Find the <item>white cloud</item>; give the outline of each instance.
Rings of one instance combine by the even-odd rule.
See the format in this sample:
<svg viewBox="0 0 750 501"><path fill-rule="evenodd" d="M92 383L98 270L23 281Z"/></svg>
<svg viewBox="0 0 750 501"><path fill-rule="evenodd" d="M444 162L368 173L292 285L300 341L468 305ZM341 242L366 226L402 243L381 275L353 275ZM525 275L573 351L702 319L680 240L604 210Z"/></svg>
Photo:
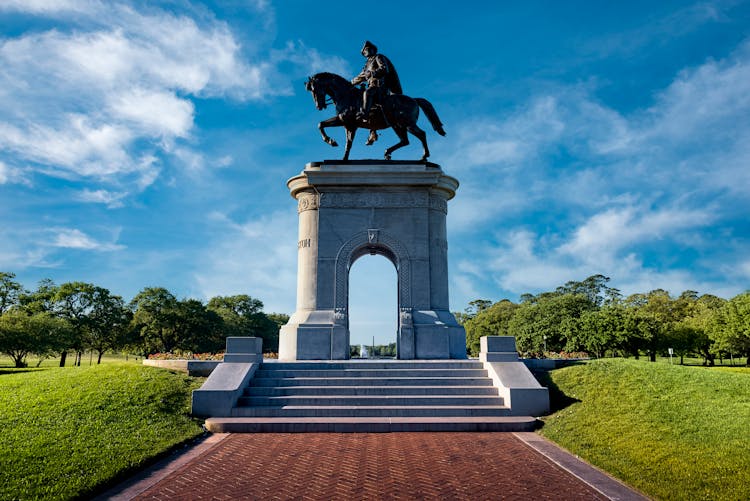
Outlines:
<svg viewBox="0 0 750 501"><path fill-rule="evenodd" d="M68 115L60 118L65 121L57 127L32 123L27 131L12 125L0 123L0 143L4 144L5 149L12 151L25 160L44 165L40 169L64 177L75 175L101 177L121 172L129 172L136 169L125 148L133 137L132 132L125 127L103 123L92 123L85 115Z"/></svg>
<svg viewBox="0 0 750 501"><path fill-rule="evenodd" d="M477 285L490 279L509 293L548 290L570 280L601 272L634 292L656 287L730 292L738 288L736 279L725 284L697 278L722 268L726 254L711 263L710 242L706 242L706 231L734 235L736 214L750 211L750 41L746 41L731 56L680 71L669 85L656 94L650 107L624 114L596 99L592 88L582 86L547 88L504 117L475 119L459 124L453 164L464 170L463 181L470 194L462 200L459 192L451 220L463 222L462 233L505 234L494 244L482 244L481 257L490 264L476 273L461 271L464 278L475 281L464 289L482 289ZM678 257L685 252L707 256L699 267L679 269ZM535 223L534 213L541 213L545 222ZM729 265L742 271L744 261Z"/></svg>
<svg viewBox="0 0 750 501"><path fill-rule="evenodd" d="M10 182L11 178L12 178L13 174L10 168L5 165L1 160L0 163L0 185Z"/></svg>
<svg viewBox="0 0 750 501"><path fill-rule="evenodd" d="M238 223L218 211L208 215L216 229L217 239L197 258L196 267L199 271L195 275L197 288L204 297L245 293L262 300L266 311L291 313L295 310L296 290L297 250L296 242L297 228L297 213L293 209Z"/></svg>
<svg viewBox="0 0 750 501"><path fill-rule="evenodd" d="M78 229L62 228L51 231L54 233L54 238L51 244L54 247L73 249L100 251L112 251L121 250L126 247L114 243L100 242L95 240Z"/></svg>
<svg viewBox="0 0 750 501"><path fill-rule="evenodd" d="M260 99L289 92L287 77L281 75L275 66L289 61L299 71L340 61L336 58L330 59L300 43L290 44L282 51L269 51L265 57L257 46L243 47L227 23L190 11L195 18L150 7L138 11L124 3L104 3L97 1L5 1L0 9L50 17L61 21L55 29L27 32L12 38L0 39L0 151L12 156L16 165L24 165L23 169L66 178L104 180L116 184L120 190L142 190L156 180L164 157L178 153L183 158L192 157L191 166L203 161L195 148L194 98L231 98L239 100ZM254 16L272 16L272 12L261 2L255 5ZM192 144L175 145L189 137Z"/></svg>
<svg viewBox="0 0 750 501"><path fill-rule="evenodd" d="M741 126L746 127L749 123L746 112L750 107L750 42L746 42L733 57L722 61L709 61L697 68L683 70L671 84L659 97L656 104L649 110L654 117L653 129L646 131L648 136L660 139L672 139L678 141L693 141L698 134L714 137L726 134L726 130L713 128L718 123L723 123L732 118L738 119Z"/></svg>
<svg viewBox="0 0 750 501"><path fill-rule="evenodd" d="M478 118L460 125L458 129L458 148L450 163L460 169L475 166L491 165L495 167L512 165L535 158L540 154L542 149L554 143L567 127L561 118L559 105L555 97L542 95L518 110L501 123L492 118Z"/></svg>
<svg viewBox="0 0 750 501"><path fill-rule="evenodd" d="M66 12L88 12L99 3L85 0L4 0L0 5L0 10L17 11L38 14L52 14Z"/></svg>
<svg viewBox="0 0 750 501"><path fill-rule="evenodd" d="M76 200L91 203L101 203L110 208L118 208L123 206L122 200L127 194L123 192L113 192L102 189L94 190L85 189L76 194Z"/></svg>
<svg viewBox="0 0 750 501"><path fill-rule="evenodd" d="M674 209L654 210L648 207L639 207L627 206L620 208L613 208L594 215L574 231L570 240L560 247L560 251L591 265L611 267L618 256L618 252L624 249L633 249L640 243L670 238L675 239L677 234L690 229L699 229L710 223L714 218L710 213L696 210Z"/></svg>
<svg viewBox="0 0 750 501"><path fill-rule="evenodd" d="M62 255L66 250L71 249L96 252L110 252L122 250L126 247L117 243L119 236L120 229L109 230L110 236L109 240L94 238L80 229L64 227L58 227L48 228L37 226L32 222L12 226L0 227L0 269L15 270L24 270L30 268L54 268L59 266L66 260Z"/></svg>
<svg viewBox="0 0 750 501"><path fill-rule="evenodd" d="M527 230L515 230L508 233L507 237L498 242L499 248L485 248L487 267L482 270L483 274L489 272L494 280L502 289L519 293L555 286L568 281L575 267L565 256L560 256L556 259L552 259L548 256L538 254L537 244L540 240L539 236Z"/></svg>
<svg viewBox="0 0 750 501"><path fill-rule="evenodd" d="M110 104L114 117L122 119L152 136L161 137L185 137L193 126L194 106L189 100L177 98L173 93L161 91L139 89L131 89L118 96L112 96ZM158 113L153 112L158 109Z"/></svg>
<svg viewBox="0 0 750 501"><path fill-rule="evenodd" d="M314 48L308 47L301 41L288 41L282 50L271 50L270 65L275 66L281 63L291 63L295 69L294 76L309 76L316 73L324 71L336 73L342 75L347 75L351 73L349 66L344 59L336 56L324 55ZM292 89L286 83L282 89L279 89L280 92L291 93Z"/></svg>
<svg viewBox="0 0 750 501"><path fill-rule="evenodd" d="M461 262L459 268L462 277L476 284L488 280L505 292L518 295L528 292L533 293L552 290L570 280L580 280L595 274L603 274L612 277L612 286L619 288L626 295L662 288L676 294L688 289L729 297L743 290L745 278L739 277L733 280L711 280L698 278L692 269L662 269L656 264L648 265L644 263L636 240L632 241L630 247L623 244L620 250L601 248L584 255L571 255L572 242L567 241L557 245L545 246L545 236L526 230L512 230L494 245L483 246L478 259L487 265L479 267L468 261ZM481 296L474 292L467 300ZM573 243L583 243L574 236ZM593 245L600 245L599 240L594 240ZM608 235L602 235L602 240L606 240ZM472 286L464 284L467 289Z"/></svg>

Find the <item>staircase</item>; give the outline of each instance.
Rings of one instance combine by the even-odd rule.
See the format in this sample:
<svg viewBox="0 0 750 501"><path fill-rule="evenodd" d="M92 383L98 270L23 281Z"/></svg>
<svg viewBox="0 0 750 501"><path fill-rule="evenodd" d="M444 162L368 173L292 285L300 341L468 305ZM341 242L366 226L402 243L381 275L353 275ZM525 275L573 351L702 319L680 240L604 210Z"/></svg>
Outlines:
<svg viewBox="0 0 750 501"><path fill-rule="evenodd" d="M480 362L466 361L361 361L263 362L229 417L208 419L205 426L211 431L230 432L378 432L401 431L529 431L535 427L536 420L528 416L512 416Z"/></svg>

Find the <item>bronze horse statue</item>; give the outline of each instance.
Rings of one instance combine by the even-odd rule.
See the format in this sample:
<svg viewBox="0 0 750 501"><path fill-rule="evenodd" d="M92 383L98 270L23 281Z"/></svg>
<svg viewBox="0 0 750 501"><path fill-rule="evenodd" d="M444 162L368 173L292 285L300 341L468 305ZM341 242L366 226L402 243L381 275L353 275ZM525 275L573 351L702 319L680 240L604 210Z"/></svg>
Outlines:
<svg viewBox="0 0 750 501"><path fill-rule="evenodd" d="M400 94L390 94L382 96L380 108L375 105L367 121L357 118L363 92L361 88L354 86L346 79L336 74L324 72L310 76L305 85L307 90L311 92L317 109L322 110L328 106L327 97L330 97L336 111L336 115L319 123L318 127L325 142L332 146L338 146L337 142L326 134L325 128L343 126L346 130L346 146L343 160L348 160L352 143L358 128L377 130L392 128L400 140L397 144L387 148L384 155L386 160L390 160L393 151L409 144L407 132L415 136L421 141L424 151L421 161L426 161L430 154L427 144L425 131L416 125L420 107L427 117L435 131L444 136L445 132L434 108L428 100L421 98L413 98Z"/></svg>

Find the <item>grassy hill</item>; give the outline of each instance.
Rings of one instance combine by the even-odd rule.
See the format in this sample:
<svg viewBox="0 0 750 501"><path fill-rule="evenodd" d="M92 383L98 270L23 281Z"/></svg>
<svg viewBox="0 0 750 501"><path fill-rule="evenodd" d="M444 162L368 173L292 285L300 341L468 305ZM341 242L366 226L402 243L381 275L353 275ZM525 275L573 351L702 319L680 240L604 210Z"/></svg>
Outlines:
<svg viewBox="0 0 750 501"><path fill-rule="evenodd" d="M542 434L593 464L609 472L651 496L662 499L750 499L750 369L723 370L716 368L673 366L626 359L605 359L552 371L547 379L556 412L546 418Z"/></svg>
<svg viewBox="0 0 750 501"><path fill-rule="evenodd" d="M68 499L86 494L176 445L203 432L198 421L188 416L190 391L201 384L201 379L143 366L138 363L123 363L90 366L20 370L0 367L0 499Z"/></svg>

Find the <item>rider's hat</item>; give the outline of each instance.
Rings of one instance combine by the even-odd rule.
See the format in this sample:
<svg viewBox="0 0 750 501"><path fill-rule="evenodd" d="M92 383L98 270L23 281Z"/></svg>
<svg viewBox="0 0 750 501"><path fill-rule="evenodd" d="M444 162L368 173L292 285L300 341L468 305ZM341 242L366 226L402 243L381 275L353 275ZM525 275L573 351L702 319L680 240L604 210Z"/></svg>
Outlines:
<svg viewBox="0 0 750 501"><path fill-rule="evenodd" d="M365 42L361 50L362 53L364 53L366 48L370 47L371 48L376 52L377 52L377 48L373 43L369 41L365 41Z"/></svg>

